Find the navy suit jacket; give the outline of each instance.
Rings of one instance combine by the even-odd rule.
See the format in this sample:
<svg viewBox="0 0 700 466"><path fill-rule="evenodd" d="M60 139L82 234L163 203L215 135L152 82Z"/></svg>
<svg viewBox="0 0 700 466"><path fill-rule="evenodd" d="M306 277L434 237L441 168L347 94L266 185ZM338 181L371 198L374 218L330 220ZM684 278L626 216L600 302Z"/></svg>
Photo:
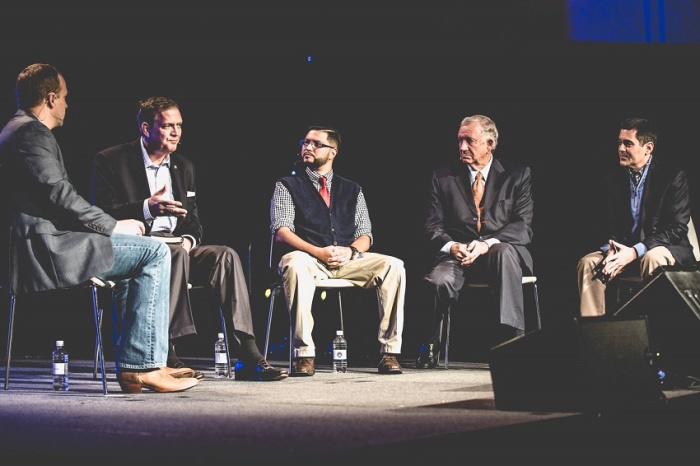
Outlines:
<svg viewBox="0 0 700 466"><path fill-rule="evenodd" d="M112 268L114 257L110 236L116 225L116 220L77 193L67 174L61 150L51 130L29 112L20 109L0 132L0 164L3 219L9 220L9 228L3 226L3 240L9 240L9 249L3 249L9 264L8 270L11 288L18 293L44 291L77 285Z"/></svg>
<svg viewBox="0 0 700 466"><path fill-rule="evenodd" d="M140 138L134 141L108 148L96 154L94 161L90 185L91 201L118 219L139 219L147 224L147 235L150 231L150 222L146 222L143 212L143 201L151 196L148 180L141 151ZM187 215L183 218L178 217L176 226L173 232L174 236L190 235L196 239L197 244L201 244L203 232L197 209L194 163L177 152L170 153L170 169L174 199L183 203L182 207L188 211Z"/></svg>
<svg viewBox="0 0 700 466"><path fill-rule="evenodd" d="M605 200L607 208L607 237L601 239L601 244L606 243L609 237L630 247L640 241L649 249L659 246L667 247L680 266L694 263L695 259L688 238L688 225L690 218L690 199L687 175L683 170L665 163L654 156L649 166L642 197L641 210L641 237L631 237L633 221L630 199L630 178L627 168L619 167L612 172L607 183L608 195Z"/></svg>
<svg viewBox="0 0 700 466"><path fill-rule="evenodd" d="M476 231L477 213L472 193L469 169L465 164L457 163L432 171L425 209L424 232L435 253L441 255L440 250L449 240L467 244L473 240L495 238L502 242L512 244L517 250L523 264L533 271L533 259L527 248L533 238L532 224L534 205L531 193L531 172L529 167L508 165L494 157L484 191L484 222L480 232Z"/></svg>

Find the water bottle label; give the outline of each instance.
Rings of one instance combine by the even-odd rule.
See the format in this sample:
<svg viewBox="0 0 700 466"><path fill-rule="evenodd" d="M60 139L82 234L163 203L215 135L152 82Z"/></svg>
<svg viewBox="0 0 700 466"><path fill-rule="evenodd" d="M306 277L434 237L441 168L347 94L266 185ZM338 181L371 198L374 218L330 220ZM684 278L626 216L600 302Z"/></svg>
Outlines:
<svg viewBox="0 0 700 466"><path fill-rule="evenodd" d="M227 362L226 354L217 352L216 354L215 352L215 363L218 364L226 364Z"/></svg>
<svg viewBox="0 0 700 466"><path fill-rule="evenodd" d="M336 360L346 360L347 358L347 350L339 349L335 349L333 352L333 359Z"/></svg>
<svg viewBox="0 0 700 466"><path fill-rule="evenodd" d="M53 366L53 374L58 375L66 375L67 373L67 364L65 363L54 363Z"/></svg>

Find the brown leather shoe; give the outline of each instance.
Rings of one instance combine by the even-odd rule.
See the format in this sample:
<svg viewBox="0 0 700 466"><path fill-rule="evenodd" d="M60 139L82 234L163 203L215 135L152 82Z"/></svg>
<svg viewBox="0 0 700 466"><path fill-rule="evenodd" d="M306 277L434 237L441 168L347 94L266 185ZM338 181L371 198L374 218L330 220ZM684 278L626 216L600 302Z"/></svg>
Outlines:
<svg viewBox="0 0 700 466"><path fill-rule="evenodd" d="M402 374L402 369L398 361L394 355L384 354L378 366L378 370L380 374Z"/></svg>
<svg viewBox="0 0 700 466"><path fill-rule="evenodd" d="M297 376L295 377L304 376L313 376L315 372L315 357L302 357L297 359L296 363L293 368L291 376Z"/></svg>
<svg viewBox="0 0 700 466"><path fill-rule="evenodd" d="M199 384L200 380L192 377L176 379L169 375L165 367L159 369L146 372L128 372L130 371L121 372L117 375L117 379L121 388L124 393L141 393L143 388L149 389L159 393L176 392L187 390Z"/></svg>

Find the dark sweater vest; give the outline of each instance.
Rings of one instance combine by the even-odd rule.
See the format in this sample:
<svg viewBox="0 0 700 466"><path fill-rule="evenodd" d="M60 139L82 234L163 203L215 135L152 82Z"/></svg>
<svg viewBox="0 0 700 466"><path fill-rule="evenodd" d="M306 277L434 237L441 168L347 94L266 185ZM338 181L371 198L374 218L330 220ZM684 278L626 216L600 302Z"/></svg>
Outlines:
<svg viewBox="0 0 700 466"><path fill-rule="evenodd" d="M321 247L332 245L347 246L351 244L354 239L355 227L355 215L360 186L354 182L336 175L333 178L330 208L326 206L320 194L306 174L281 178L280 182L287 188L293 200L295 207L295 232L299 237L312 244Z"/></svg>

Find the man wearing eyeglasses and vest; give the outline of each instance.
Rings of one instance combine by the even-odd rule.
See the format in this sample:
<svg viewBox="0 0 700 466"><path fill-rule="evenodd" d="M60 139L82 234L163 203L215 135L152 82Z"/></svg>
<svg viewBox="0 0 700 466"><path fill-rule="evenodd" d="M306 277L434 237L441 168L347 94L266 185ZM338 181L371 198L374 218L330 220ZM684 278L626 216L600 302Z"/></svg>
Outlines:
<svg viewBox="0 0 700 466"><path fill-rule="evenodd" d="M301 173L280 178L276 183L271 203L271 231L274 236L276 254L274 260L282 279L288 308L294 319L292 344L294 361L291 376L314 376L316 349L312 335L313 325L312 306L316 285L323 278L343 278L362 288L379 287L379 325L378 338L380 349L379 374L402 374L402 369L397 359L401 351L404 314L405 272L403 261L394 257L368 251L373 242L370 218L362 189L357 183L335 174L333 163L340 150L341 138L337 130L323 126L311 126L301 144L301 159L304 169Z"/></svg>

